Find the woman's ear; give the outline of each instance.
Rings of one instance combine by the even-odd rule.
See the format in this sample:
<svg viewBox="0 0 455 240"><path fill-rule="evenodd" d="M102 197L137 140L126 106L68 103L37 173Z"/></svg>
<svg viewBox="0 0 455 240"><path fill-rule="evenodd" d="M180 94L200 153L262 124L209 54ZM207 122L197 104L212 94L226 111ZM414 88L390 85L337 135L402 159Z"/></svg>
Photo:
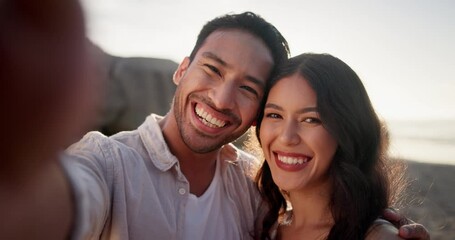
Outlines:
<svg viewBox="0 0 455 240"><path fill-rule="evenodd" d="M189 57L185 57L179 65L176 71L174 72L173 77L173 82L177 85L178 85L181 79L182 79L186 72L190 64L190 61Z"/></svg>

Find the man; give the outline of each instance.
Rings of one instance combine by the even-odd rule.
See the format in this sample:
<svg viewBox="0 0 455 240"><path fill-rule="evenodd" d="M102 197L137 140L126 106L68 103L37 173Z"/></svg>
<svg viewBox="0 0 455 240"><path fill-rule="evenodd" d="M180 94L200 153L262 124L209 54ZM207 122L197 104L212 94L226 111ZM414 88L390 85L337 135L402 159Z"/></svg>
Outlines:
<svg viewBox="0 0 455 240"><path fill-rule="evenodd" d="M80 232L83 238L102 237L110 238L116 236L122 239L132 238L143 239L152 236L157 239L213 239L223 237L227 239L248 239L252 233L260 202L255 187L245 173L254 160L228 143L238 138L251 126L265 92L266 83L275 65L286 59L288 54L287 42L274 27L253 13L244 14L224 16L211 21L203 28L191 56L182 61L173 77L177 87L172 107L164 118L152 114L136 131L121 133L108 138L97 133L90 133L68 150L69 157L64 163L76 189L78 202L90 202L89 206L79 205L81 214L87 213L91 216L81 216Z"/></svg>
<svg viewBox="0 0 455 240"><path fill-rule="evenodd" d="M165 118L153 114L135 131L125 132L109 137L93 132L88 134L80 141L69 148L62 161L64 173L55 158L27 168L27 172L21 171L21 164L15 164L16 160L26 165L28 159L48 159L49 155L38 152L25 158L9 158L5 161L13 172L21 172L19 177L2 169L1 193L0 206L13 221L0 227L0 234L6 233L12 238L25 238L60 239L71 232L74 239L229 239L248 239L253 232L258 215L260 200L251 181L246 175L254 159L228 143L244 133L254 120L265 91L268 79L278 63L287 57L288 49L286 41L274 27L251 12L237 15L230 15L212 20L202 30L192 54L183 60L174 75L177 88L172 108ZM55 15L45 15L57 22L58 11L50 12ZM39 204L29 205L31 197L40 200ZM72 135L62 129L54 135ZM75 71L69 69L63 77L70 77ZM47 212L52 214L42 219L36 216ZM69 225L73 218L73 229L69 232ZM69 178L71 185L66 184L65 175ZM28 8L29 12L36 12L37 8ZM17 217L13 210L20 210ZM34 228L34 233L26 231ZM52 67L46 70L52 73ZM73 21L80 21L78 16ZM81 60L73 51L74 56Z"/></svg>

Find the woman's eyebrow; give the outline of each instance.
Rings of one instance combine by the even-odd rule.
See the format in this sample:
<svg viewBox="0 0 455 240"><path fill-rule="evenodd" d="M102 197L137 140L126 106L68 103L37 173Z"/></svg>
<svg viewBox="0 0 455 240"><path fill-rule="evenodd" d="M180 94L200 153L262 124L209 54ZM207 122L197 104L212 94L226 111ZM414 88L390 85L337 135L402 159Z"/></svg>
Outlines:
<svg viewBox="0 0 455 240"><path fill-rule="evenodd" d="M317 107L306 107L297 111L297 113L303 113L314 112L318 112L318 111ZM283 107L280 106L273 103L267 103L265 106L265 108L270 108L282 111L284 110Z"/></svg>

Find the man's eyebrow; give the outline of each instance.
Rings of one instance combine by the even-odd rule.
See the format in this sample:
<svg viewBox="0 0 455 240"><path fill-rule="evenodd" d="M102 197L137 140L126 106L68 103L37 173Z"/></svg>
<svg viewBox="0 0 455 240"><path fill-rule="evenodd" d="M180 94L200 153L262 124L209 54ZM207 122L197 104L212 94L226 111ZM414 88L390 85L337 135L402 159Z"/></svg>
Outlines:
<svg viewBox="0 0 455 240"><path fill-rule="evenodd" d="M306 107L301 109L296 113L303 113L314 112L318 112L318 111L317 107ZM282 107L273 103L267 103L265 106L265 108L270 108L282 111L285 110Z"/></svg>
<svg viewBox="0 0 455 240"><path fill-rule="evenodd" d="M251 76L248 76L246 77L248 81L252 82L253 84L257 85L263 89L265 88L265 81L262 81L256 78Z"/></svg>
<svg viewBox="0 0 455 240"><path fill-rule="evenodd" d="M211 52L203 52L202 55L203 57L211 59L215 61L224 66L228 66L228 64L223 60L215 54Z"/></svg>

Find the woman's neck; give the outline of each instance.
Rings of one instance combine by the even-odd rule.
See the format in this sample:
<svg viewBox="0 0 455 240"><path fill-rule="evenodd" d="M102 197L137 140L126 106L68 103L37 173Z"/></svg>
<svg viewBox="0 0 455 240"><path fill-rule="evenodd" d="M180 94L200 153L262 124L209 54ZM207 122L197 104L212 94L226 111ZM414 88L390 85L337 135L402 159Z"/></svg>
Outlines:
<svg viewBox="0 0 455 240"><path fill-rule="evenodd" d="M290 224L285 226L280 226L280 238L283 239L293 239L291 238L300 239L303 235L307 239L325 239L334 223L332 215L329 207L330 197L330 187L326 186L314 188L312 190L292 192L289 193L289 197L292 207L292 218Z"/></svg>

